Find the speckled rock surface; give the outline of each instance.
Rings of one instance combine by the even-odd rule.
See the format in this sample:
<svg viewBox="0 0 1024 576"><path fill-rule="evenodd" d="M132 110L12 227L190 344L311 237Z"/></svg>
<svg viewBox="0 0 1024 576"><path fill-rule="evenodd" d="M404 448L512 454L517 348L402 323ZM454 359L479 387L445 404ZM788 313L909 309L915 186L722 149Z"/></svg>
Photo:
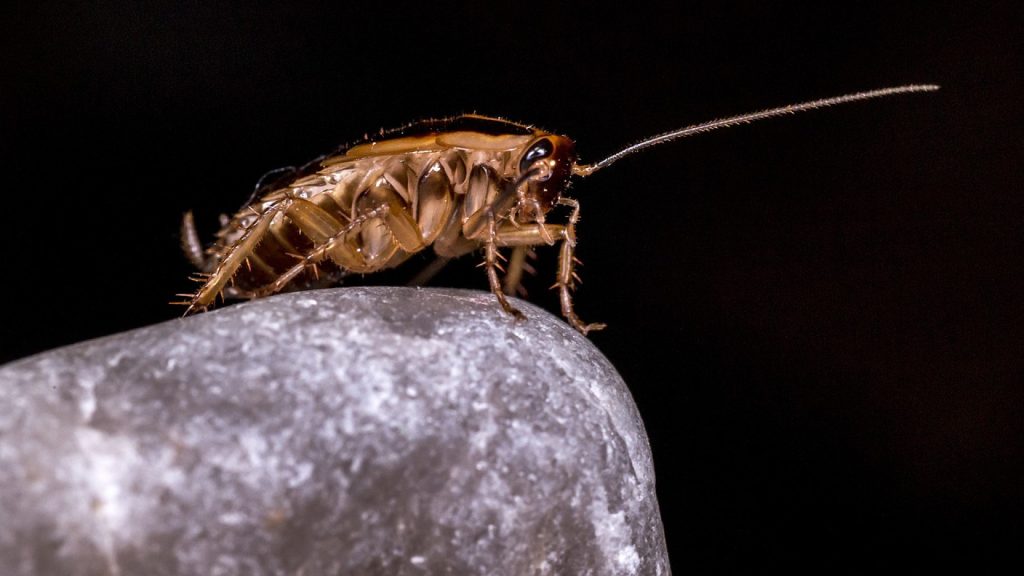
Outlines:
<svg viewBox="0 0 1024 576"><path fill-rule="evenodd" d="M230 307L41 354L0 368L0 564L4 575L351 575L356 574L663 575L669 570L647 439L630 394L610 364L592 345L557 318L520 301L529 321L516 323L502 313L489 293L399 288L348 288L290 294Z"/></svg>

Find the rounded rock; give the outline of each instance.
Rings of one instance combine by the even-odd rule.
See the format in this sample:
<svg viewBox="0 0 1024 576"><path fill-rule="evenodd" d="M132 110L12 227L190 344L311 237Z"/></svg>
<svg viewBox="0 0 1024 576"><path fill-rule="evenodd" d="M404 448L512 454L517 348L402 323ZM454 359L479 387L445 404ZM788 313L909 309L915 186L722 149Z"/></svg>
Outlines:
<svg viewBox="0 0 1024 576"><path fill-rule="evenodd" d="M526 302L516 301L529 320L515 323L486 292L401 288L344 288L280 295L50 351L0 367L0 564L12 575L180 575L521 574L666 575L670 572L655 492L652 462L644 429L627 387L601 352L560 320Z"/></svg>

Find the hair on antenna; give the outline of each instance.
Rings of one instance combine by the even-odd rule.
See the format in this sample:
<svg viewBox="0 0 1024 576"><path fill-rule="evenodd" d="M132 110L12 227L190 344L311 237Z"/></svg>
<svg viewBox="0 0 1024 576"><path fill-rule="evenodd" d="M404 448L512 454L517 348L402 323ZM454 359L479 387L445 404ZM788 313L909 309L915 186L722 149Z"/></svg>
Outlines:
<svg viewBox="0 0 1024 576"><path fill-rule="evenodd" d="M651 147L683 138L741 124L745 124L778 116L833 106L858 101L879 98L897 94L934 91L939 89L939 85L925 84L923 85L907 85L860 92L834 97L821 99L714 120L682 128L656 135L626 147L619 151L596 163L579 165L574 166L573 173L579 176L588 176L626 157Z"/></svg>

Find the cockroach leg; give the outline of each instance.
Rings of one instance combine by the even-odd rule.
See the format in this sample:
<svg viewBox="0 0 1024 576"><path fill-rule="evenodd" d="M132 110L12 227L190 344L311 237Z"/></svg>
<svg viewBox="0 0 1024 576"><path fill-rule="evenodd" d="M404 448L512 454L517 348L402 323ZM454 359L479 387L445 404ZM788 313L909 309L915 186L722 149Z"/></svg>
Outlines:
<svg viewBox="0 0 1024 576"><path fill-rule="evenodd" d="M257 216L253 222L247 226L242 235L234 242L201 288L193 295L186 310L185 315L204 309L212 304L246 259L250 257L257 246L267 232L274 218L290 206L291 199L286 199L272 205Z"/></svg>
<svg viewBox="0 0 1024 576"><path fill-rule="evenodd" d="M580 208L578 201L570 198L561 197L557 204L571 207L572 211L568 222L562 231L562 242L560 247L558 280L555 285L559 289L561 306L563 315L573 327L585 335L589 332L603 329L607 326L601 323L584 324L574 312L571 291L574 286L574 280L579 280L574 271L576 261L574 253L576 243L575 226L579 219Z"/></svg>
<svg viewBox="0 0 1024 576"><path fill-rule="evenodd" d="M251 272L253 268L259 269L264 273L272 275L275 274L274 268L271 266L254 251L245 261L246 269ZM274 230L272 225L268 231L268 235Z"/></svg>
<svg viewBox="0 0 1024 576"><path fill-rule="evenodd" d="M517 294L521 295L525 295L525 290L521 283L524 268L526 255L529 249L525 246L516 246L513 249L508 266L508 270L503 280L503 290L506 295L512 296Z"/></svg>
<svg viewBox="0 0 1024 576"><path fill-rule="evenodd" d="M282 212L298 227L315 241L319 239L325 240L332 237L343 226L328 213L311 202L300 198L289 196L279 201L257 215L254 220L221 260L208 280L192 298L186 311L186 315L194 311L206 308L211 305L232 279L242 264L260 263L254 251L268 231L275 217Z"/></svg>
<svg viewBox="0 0 1024 576"><path fill-rule="evenodd" d="M496 231L495 218L493 212L489 212L487 217L488 219L488 237L485 244L485 265L491 291L497 298L504 311L511 315L517 320L525 320L525 315L519 310L511 305L508 301L502 289L502 285L497 272L502 268L499 262L500 254L496 242L497 235Z"/></svg>
<svg viewBox="0 0 1024 576"><path fill-rule="evenodd" d="M502 225L497 228L495 243L497 247L514 247L519 246L530 247L545 244L544 237L562 238L567 226L559 224L522 224L517 227L510 225Z"/></svg>
<svg viewBox="0 0 1024 576"><path fill-rule="evenodd" d="M252 292L253 297L257 298L272 295L287 287L289 283L305 270L314 268L319 263L326 259L337 246L339 242L344 242L347 235L355 231L359 226L372 219L386 216L390 210L388 204L382 204L381 206L362 214L345 225L337 228L328 236L324 236L318 242L319 246L302 257L300 261L282 274L273 282ZM292 210L287 210L286 215L306 233L306 228L292 217ZM306 202L309 206L304 206L305 211L314 207L318 210L323 210L313 204ZM312 212L308 212L303 216L308 217ZM319 234L323 230L319 230L315 233ZM295 205L300 206L300 202Z"/></svg>
<svg viewBox="0 0 1024 576"><path fill-rule="evenodd" d="M282 274L273 282L256 290L251 291L247 298L258 298L268 296L277 293L287 286L292 280L306 269L316 265L316 262L309 262L309 257L306 257L303 261L297 264Z"/></svg>
<svg viewBox="0 0 1024 576"><path fill-rule="evenodd" d="M579 218L579 206L575 200L563 199L558 202L574 209L566 225L550 224L533 224L516 227L506 225L498 228L495 240L495 246L520 246L529 247L544 243L544 237L561 238L558 278L552 288L559 288L561 306L563 315L571 325L583 334L606 327L601 323L587 324L581 321L574 311L571 292L578 277L575 275L574 268L576 261L574 256L575 240L575 226Z"/></svg>
<svg viewBox="0 0 1024 576"><path fill-rule="evenodd" d="M289 198L289 205L284 215L295 224L301 232L318 245L328 241L347 227L329 212L310 201L294 196Z"/></svg>
<svg viewBox="0 0 1024 576"><path fill-rule="evenodd" d="M524 247L524 260L521 265L522 271L531 276L536 275L537 271L531 263L526 261L527 260L533 261L537 259L537 255L535 251L532 247ZM528 296L527 291L523 283L521 281L515 290L520 297L525 298Z"/></svg>

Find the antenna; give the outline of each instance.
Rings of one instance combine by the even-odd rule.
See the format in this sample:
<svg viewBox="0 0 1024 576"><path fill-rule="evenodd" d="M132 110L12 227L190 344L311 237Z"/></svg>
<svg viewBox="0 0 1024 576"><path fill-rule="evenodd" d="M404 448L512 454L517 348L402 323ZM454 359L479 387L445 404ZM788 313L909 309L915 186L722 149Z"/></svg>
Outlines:
<svg viewBox="0 0 1024 576"><path fill-rule="evenodd" d="M858 101L883 97L897 94L934 91L939 89L938 85L925 84L927 85L909 85L859 92L836 97L822 99L710 121L659 134L631 145L594 164L576 165L573 169L573 174L585 177L612 164L621 159L645 149L675 140L741 124L745 124L773 117Z"/></svg>

